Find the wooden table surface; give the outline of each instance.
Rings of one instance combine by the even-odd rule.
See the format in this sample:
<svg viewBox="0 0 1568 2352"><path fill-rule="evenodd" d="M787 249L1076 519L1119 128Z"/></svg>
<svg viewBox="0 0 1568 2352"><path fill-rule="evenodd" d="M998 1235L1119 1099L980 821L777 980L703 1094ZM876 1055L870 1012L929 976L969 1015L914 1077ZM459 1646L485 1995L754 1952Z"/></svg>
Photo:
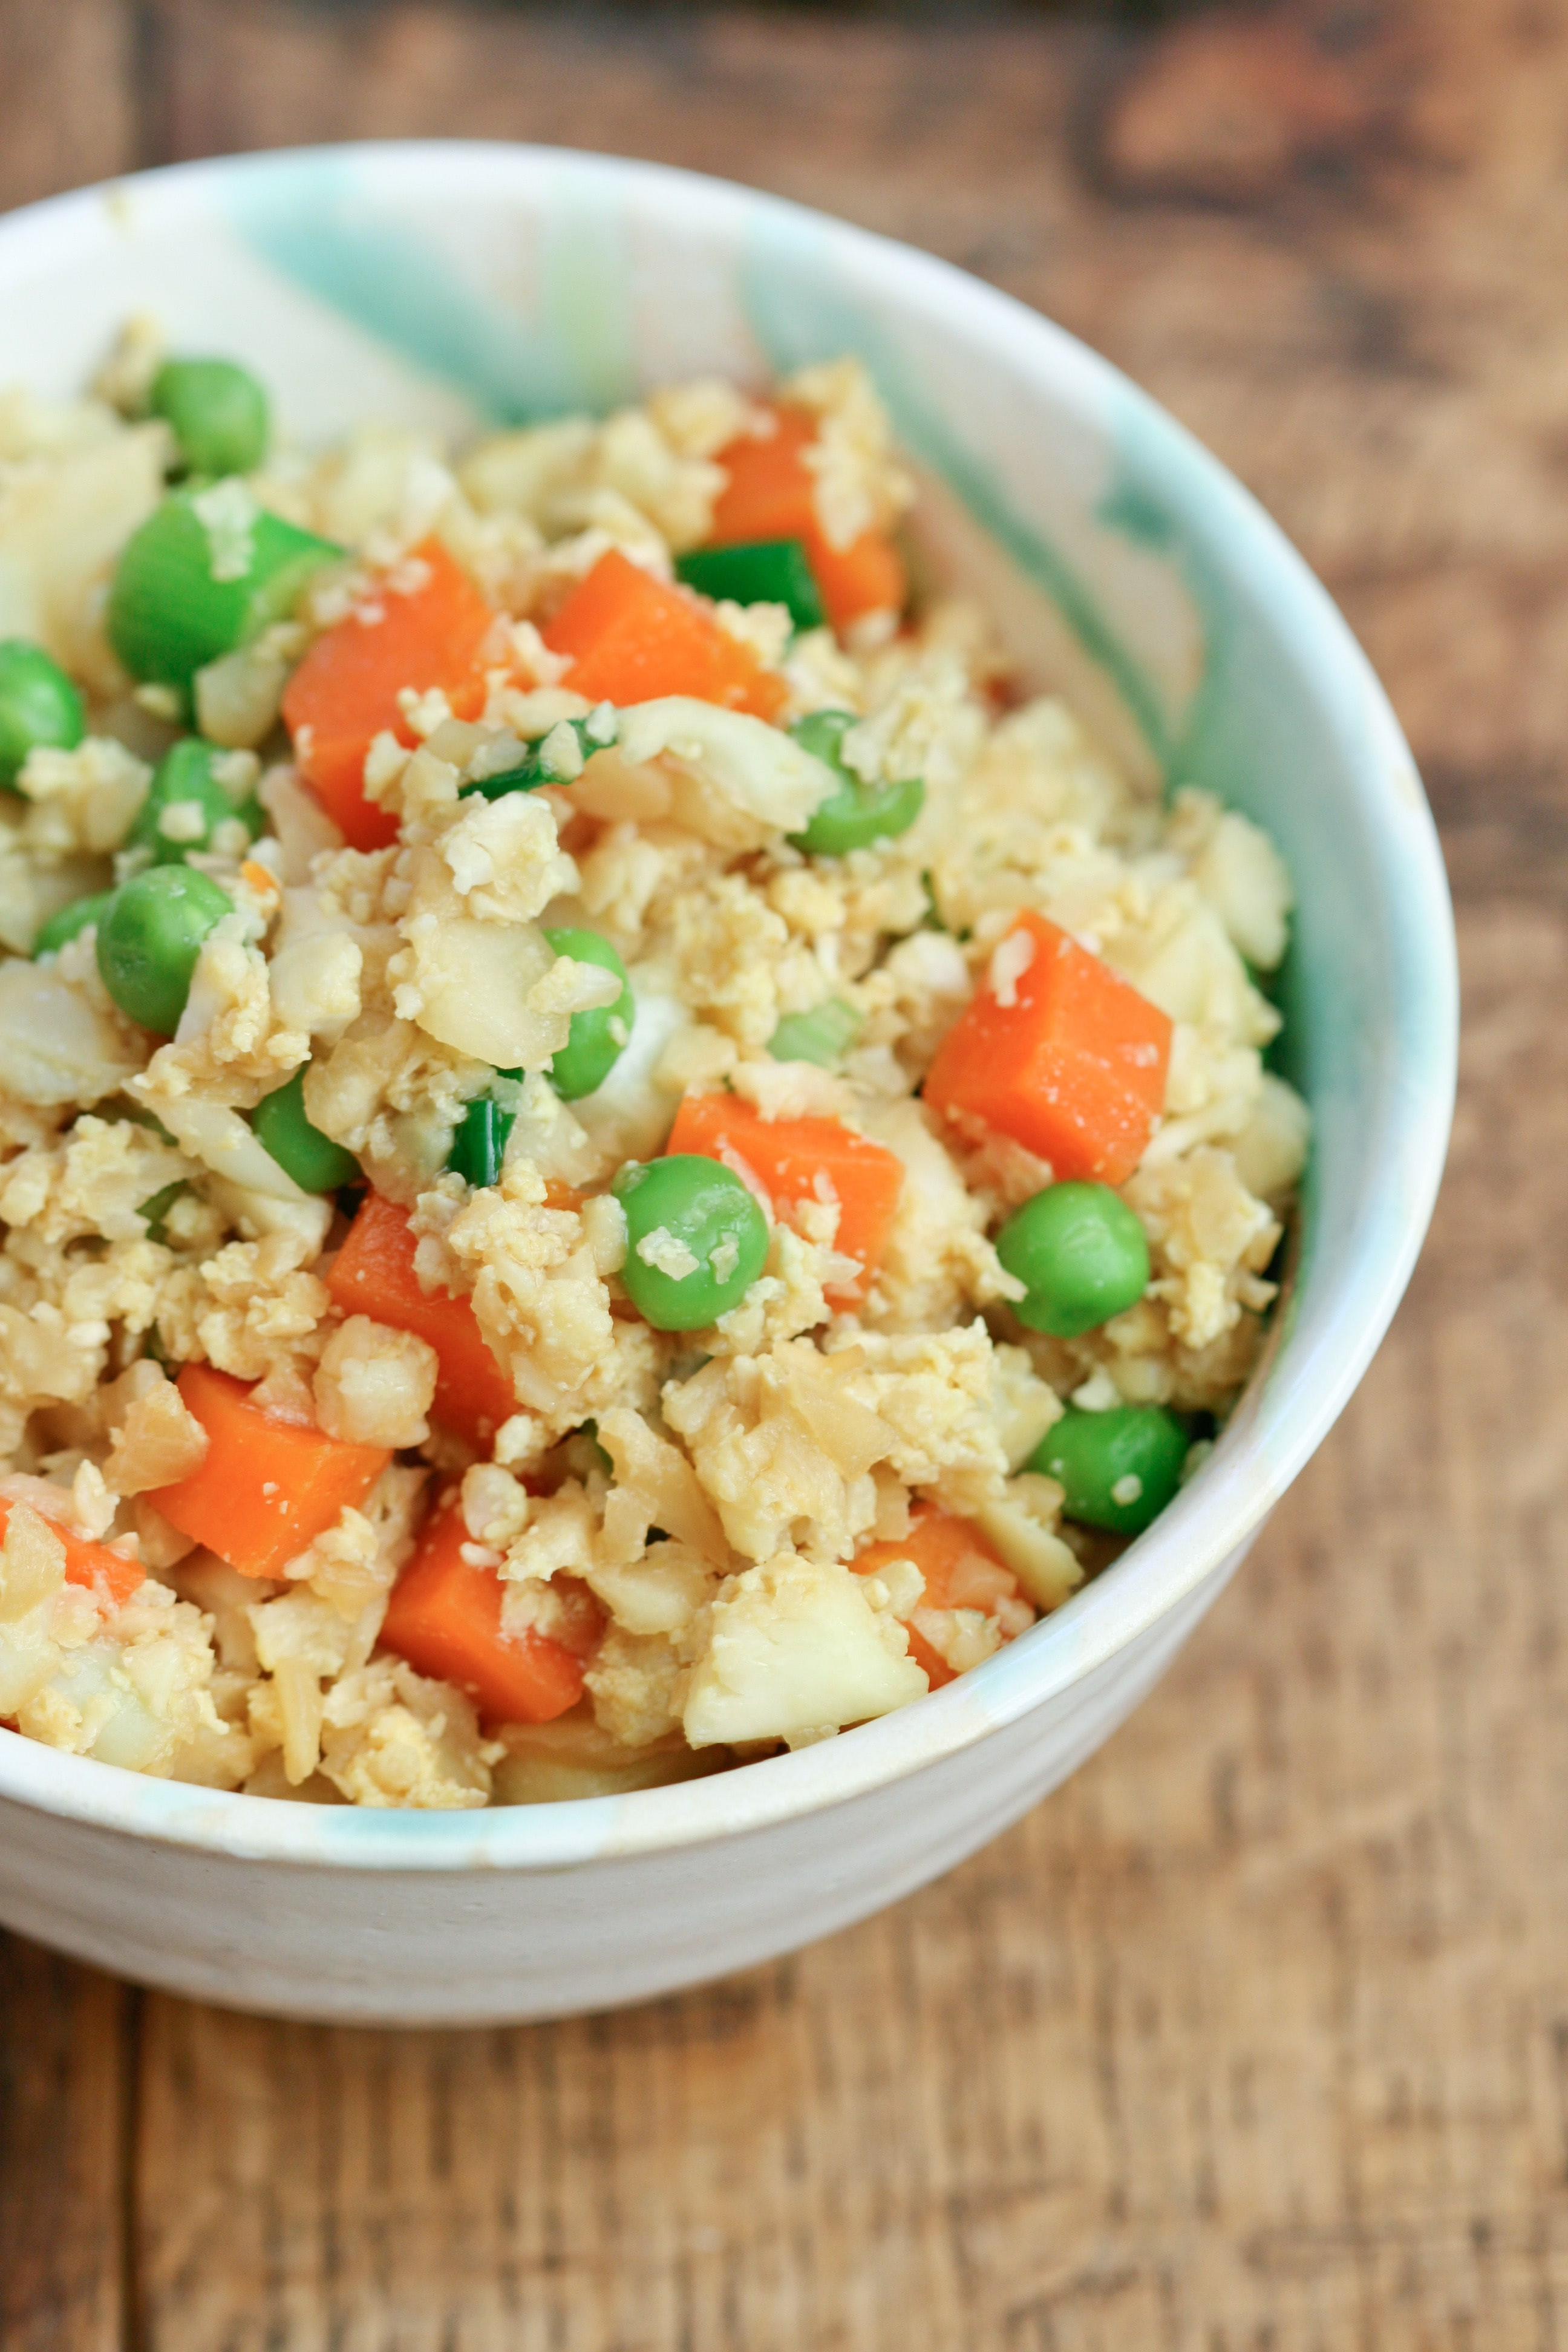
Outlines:
<svg viewBox="0 0 1568 2352"><path fill-rule="evenodd" d="M1461 1106L1446 1192L1410 1299L1362 1393L1173 1672L1104 1755L989 1852L893 1913L798 1958L639 2011L510 2032L386 2035L258 2022L134 1991L0 1937L0 2343L6 2352L1540 2352L1568 2344L1567 1268L1553 1220L1568 1148L1568 793L1562 725L1568 694L1568 6L1557 0L1296 0L1270 9L534 12L204 0L0 0L0 205L171 156L387 132L521 136L660 157L752 180L940 250L1064 320L1152 388L1256 488L1339 596L1394 695L1441 819L1459 911L1468 1022Z"/></svg>

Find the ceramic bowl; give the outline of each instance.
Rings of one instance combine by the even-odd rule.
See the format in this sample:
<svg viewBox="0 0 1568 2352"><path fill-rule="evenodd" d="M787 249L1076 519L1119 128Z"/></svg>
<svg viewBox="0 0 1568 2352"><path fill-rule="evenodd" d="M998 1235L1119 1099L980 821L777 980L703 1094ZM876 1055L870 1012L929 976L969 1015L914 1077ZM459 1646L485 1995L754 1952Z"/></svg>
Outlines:
<svg viewBox="0 0 1568 2352"><path fill-rule="evenodd" d="M315 440L368 415L457 426L615 406L662 381L705 370L753 380L850 351L869 365L921 474L916 531L929 566L988 598L1032 679L1056 685L1140 769L1207 783L1268 826L1292 869L1300 904L1286 984L1290 1068L1316 1118L1295 1276L1265 1358L1207 1466L1110 1570L999 1656L907 1710L821 1745L705 1780L618 1799L450 1815L285 1804L147 1780L0 1735L0 1920L128 1977L222 2002L321 2020L461 2021L531 2018L631 2001L764 1959L857 1920L932 1878L999 1832L1094 1750L1161 1675L1362 1379L1407 1280L1433 1207L1450 1119L1458 1032L1453 927L1440 855L1411 756L1373 674L1331 602L1270 521L1216 462L1114 370L1032 311L933 258L749 190L631 162L525 148L415 142L191 164L56 200L0 222L0 382L77 393L129 311L157 314L176 347L233 353L268 381L288 433Z"/></svg>

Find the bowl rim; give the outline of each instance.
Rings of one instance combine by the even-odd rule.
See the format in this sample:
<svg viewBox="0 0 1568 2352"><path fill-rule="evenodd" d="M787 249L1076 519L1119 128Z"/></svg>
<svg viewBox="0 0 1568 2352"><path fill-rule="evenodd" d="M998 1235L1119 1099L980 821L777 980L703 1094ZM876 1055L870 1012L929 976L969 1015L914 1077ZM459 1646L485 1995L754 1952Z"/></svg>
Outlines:
<svg viewBox="0 0 1568 2352"><path fill-rule="evenodd" d="M1391 947L1394 1009L1420 1008L1419 1050L1403 1024L1368 1153L1394 1147L1401 1183L1395 1246L1373 1249L1366 1205L1315 1341L1293 1360L1289 1411L1258 1432L1265 1368L1282 1354L1288 1318L1279 1315L1238 1411L1202 1473L1114 1567L997 1656L917 1704L827 1742L704 1779L620 1796L458 1812L405 1812L273 1801L163 1780L56 1751L16 1735L0 1740L0 1800L92 1828L218 1855L277 1864L420 1874L471 1869L554 1872L776 1828L882 1790L1016 1722L1110 1663L1204 1584L1235 1563L1338 1417L1369 1365L1406 1286L1435 1206L1451 1123L1458 1056L1458 974L1452 907L1435 827L1393 709L1342 614L1281 530L1223 464L1120 370L1029 306L937 257L802 205L718 177L631 158L518 142L411 139L275 150L163 166L49 198L0 218L0 283L100 240L126 191L147 188L201 205L209 186L321 163L460 178L498 187L561 173L639 196L671 218L701 213L739 228L751 220L814 231L917 304L939 305L960 333L1007 346L1014 365L1033 363L1058 400L1100 409L1110 401L1158 435L1186 472L1184 498L1223 523L1253 598L1272 605L1321 698L1331 692L1354 713L1364 748L1358 760L1384 907L1400 909Z"/></svg>

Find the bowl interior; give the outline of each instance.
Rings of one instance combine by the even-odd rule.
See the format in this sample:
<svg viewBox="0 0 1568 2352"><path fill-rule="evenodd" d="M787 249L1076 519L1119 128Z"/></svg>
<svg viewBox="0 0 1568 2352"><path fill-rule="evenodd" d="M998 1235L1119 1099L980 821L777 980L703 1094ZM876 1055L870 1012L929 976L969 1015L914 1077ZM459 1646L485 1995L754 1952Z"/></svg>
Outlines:
<svg viewBox="0 0 1568 2352"><path fill-rule="evenodd" d="M129 1816L141 1827L317 1855L363 1849L543 1861L599 1846L709 1833L777 1807L790 1811L913 1766L1044 1699L1174 1603L1249 1534L1318 1443L1364 1370L1407 1278L1435 1198L1451 1112L1457 1013L1451 914L1431 823L1410 756L1376 682L1328 598L1248 496L1161 410L1071 339L995 292L927 257L754 193L648 166L548 151L433 144L309 152L184 167L40 206L0 225L0 387L20 380L54 397L78 393L128 313L153 312L176 346L237 355L267 380L286 433L314 442L368 416L447 430L623 404L658 383L706 371L752 380L850 351L868 362L921 476L915 531L929 567L986 598L1032 682L1059 688L1140 773L1208 785L1268 826L1292 871L1299 902L1284 987L1287 1071L1310 1100L1316 1126L1295 1286L1272 1346L1209 1466L1114 1570L1012 1650L902 1717L734 1776L599 1804L391 1823L173 1789L0 1742L0 1783L20 1771L36 1801Z"/></svg>

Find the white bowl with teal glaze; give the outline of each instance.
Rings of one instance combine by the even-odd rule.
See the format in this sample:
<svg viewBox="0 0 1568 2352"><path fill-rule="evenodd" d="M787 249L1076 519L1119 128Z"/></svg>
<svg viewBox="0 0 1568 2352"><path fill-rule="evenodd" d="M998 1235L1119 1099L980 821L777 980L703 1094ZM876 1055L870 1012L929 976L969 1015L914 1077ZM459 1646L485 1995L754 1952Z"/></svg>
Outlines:
<svg viewBox="0 0 1568 2352"><path fill-rule="evenodd" d="M1002 614L1025 669L1063 688L1129 761L1215 787L1268 828L1294 873L1300 910L1286 985L1290 1065L1317 1123L1295 1280L1263 1363L1204 1471L1111 1570L998 1657L902 1713L811 1748L710 1780L615 1800L447 1816L296 1806L153 1781L0 1735L0 1921L124 1975L222 2002L319 2019L471 2022L583 2011L677 1989L795 1948L893 1902L993 1838L1094 1750L1156 1680L1353 1392L1400 1299L1427 1225L1446 1150L1456 1067L1457 998L1452 918L1437 845L1412 759L1375 679L1332 604L1273 525L1215 461L1113 369L1022 306L930 257L750 191L631 162L500 146L409 143L191 164L55 201L0 222L0 377L62 396L79 391L128 311L158 313L176 346L234 353L267 379L287 431L314 440L367 415L455 425L610 406L698 370L756 378L852 350L868 363L924 476L916 529L933 566L974 584Z"/></svg>

